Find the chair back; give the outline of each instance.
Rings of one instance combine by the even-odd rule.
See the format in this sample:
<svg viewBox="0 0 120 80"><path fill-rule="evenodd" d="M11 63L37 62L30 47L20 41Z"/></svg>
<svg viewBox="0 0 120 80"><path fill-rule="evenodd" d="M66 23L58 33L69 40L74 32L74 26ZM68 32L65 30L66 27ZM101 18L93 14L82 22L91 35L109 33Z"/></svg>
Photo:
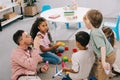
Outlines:
<svg viewBox="0 0 120 80"><path fill-rule="evenodd" d="M119 30L120 20L120 14L119 14L116 22L116 26L112 29L116 32L116 38L119 42L120 38L120 30L119 32L120 28Z"/></svg>
<svg viewBox="0 0 120 80"><path fill-rule="evenodd" d="M51 6L48 4L44 4L42 7L42 12L47 10L51 9Z"/></svg>

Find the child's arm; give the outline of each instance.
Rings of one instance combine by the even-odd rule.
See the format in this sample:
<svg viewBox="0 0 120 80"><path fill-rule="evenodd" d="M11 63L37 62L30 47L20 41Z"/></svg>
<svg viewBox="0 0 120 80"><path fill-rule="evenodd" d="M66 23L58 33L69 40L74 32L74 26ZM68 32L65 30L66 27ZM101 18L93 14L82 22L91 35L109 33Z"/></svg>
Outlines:
<svg viewBox="0 0 120 80"><path fill-rule="evenodd" d="M50 50L55 49L59 46L58 45L54 45L48 48L43 47L45 46L40 45L40 48L42 52L50 51Z"/></svg>
<svg viewBox="0 0 120 80"><path fill-rule="evenodd" d="M106 58L106 53L105 55L106 51L106 47L104 46L102 46L101 49L101 60L103 65L106 61L105 62Z"/></svg>
<svg viewBox="0 0 120 80"><path fill-rule="evenodd" d="M63 72L69 72L73 73L77 73L79 72L75 72L73 69L69 68L63 68Z"/></svg>
<svg viewBox="0 0 120 80"><path fill-rule="evenodd" d="M106 53L105 55L106 51L106 47L104 46L102 47L101 48L101 59L102 65L104 69L105 70L109 70L109 66L107 65L108 63L106 61Z"/></svg>

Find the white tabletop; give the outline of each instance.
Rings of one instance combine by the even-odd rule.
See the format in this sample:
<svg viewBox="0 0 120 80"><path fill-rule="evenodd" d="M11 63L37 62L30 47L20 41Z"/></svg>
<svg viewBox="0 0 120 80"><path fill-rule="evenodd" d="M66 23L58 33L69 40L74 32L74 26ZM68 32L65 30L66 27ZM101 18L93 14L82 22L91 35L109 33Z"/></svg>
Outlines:
<svg viewBox="0 0 120 80"><path fill-rule="evenodd" d="M40 14L40 16L45 18L46 20L54 22L67 22L65 23L70 22L70 23L73 22L82 22L83 21L83 17L86 13L89 9L90 11L90 8L78 7L77 10L74 10L75 14L77 17L77 19L74 19L70 20L66 19L66 17L64 15L65 9L64 11L63 7L59 8L55 8L45 11ZM52 15L59 15L61 16L55 19L52 19L48 17Z"/></svg>

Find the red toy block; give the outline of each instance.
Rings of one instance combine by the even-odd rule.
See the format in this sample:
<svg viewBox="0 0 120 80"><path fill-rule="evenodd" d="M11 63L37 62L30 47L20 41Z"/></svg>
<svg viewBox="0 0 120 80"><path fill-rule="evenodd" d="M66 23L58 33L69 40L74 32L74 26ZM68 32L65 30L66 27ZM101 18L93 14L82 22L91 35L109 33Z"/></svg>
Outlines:
<svg viewBox="0 0 120 80"><path fill-rule="evenodd" d="M76 48L73 48L73 51L74 53L78 51L77 50Z"/></svg>
<svg viewBox="0 0 120 80"><path fill-rule="evenodd" d="M68 51L70 49L67 47L65 47L65 51Z"/></svg>
<svg viewBox="0 0 120 80"><path fill-rule="evenodd" d="M61 64L62 68L66 67L65 62L63 60Z"/></svg>
<svg viewBox="0 0 120 80"><path fill-rule="evenodd" d="M62 53L57 53L57 54L60 58L62 55Z"/></svg>

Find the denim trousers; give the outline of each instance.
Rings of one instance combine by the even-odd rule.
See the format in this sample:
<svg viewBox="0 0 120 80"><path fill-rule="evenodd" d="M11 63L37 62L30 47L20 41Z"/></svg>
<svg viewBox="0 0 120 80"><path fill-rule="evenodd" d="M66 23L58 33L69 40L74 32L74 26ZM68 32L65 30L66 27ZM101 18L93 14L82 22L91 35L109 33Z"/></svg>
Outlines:
<svg viewBox="0 0 120 80"><path fill-rule="evenodd" d="M47 61L51 64L60 64L62 60L61 59L58 55L57 57L55 50L50 50L52 51L45 52L39 55L43 57L43 61L46 62ZM58 48L57 50L58 52L61 51L65 51L63 49L65 48Z"/></svg>

